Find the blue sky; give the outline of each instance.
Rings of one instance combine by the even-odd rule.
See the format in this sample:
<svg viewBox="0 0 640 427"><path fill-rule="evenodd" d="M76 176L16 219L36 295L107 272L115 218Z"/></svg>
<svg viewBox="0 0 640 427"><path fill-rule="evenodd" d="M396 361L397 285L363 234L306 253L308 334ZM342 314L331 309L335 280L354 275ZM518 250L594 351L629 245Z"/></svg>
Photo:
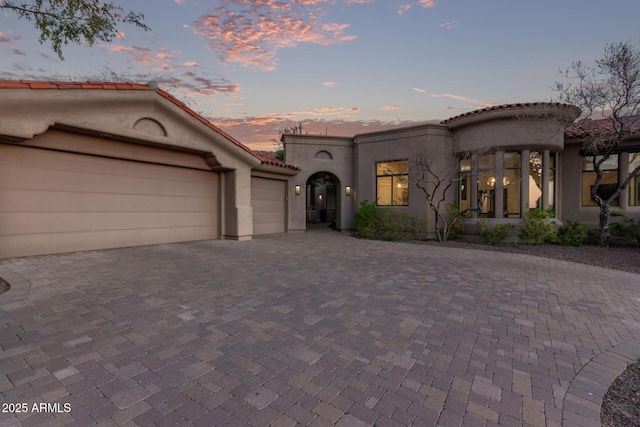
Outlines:
<svg viewBox="0 0 640 427"><path fill-rule="evenodd" d="M551 100L555 95L549 86L562 79L558 71L576 60L590 62L600 57L606 43L630 40L640 45L640 0L611 0L607 2L588 0L300 0L290 1L268 0L115 0L128 11L143 12L149 33L123 24L121 34L112 43L90 46L67 46L62 50L66 60L60 61L47 44L39 45L37 32L30 23L9 12L0 15L0 79L88 80L116 75L118 80L142 82L153 80L240 141L255 149L272 149L281 129L302 122L304 132L346 136L400 125L445 119L465 112L497 104Z"/></svg>

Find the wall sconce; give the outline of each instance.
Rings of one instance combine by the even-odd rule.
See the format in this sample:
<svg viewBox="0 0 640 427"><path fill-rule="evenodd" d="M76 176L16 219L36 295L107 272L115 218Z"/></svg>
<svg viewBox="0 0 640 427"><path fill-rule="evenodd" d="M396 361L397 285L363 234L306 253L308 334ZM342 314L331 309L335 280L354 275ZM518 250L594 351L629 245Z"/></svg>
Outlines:
<svg viewBox="0 0 640 427"><path fill-rule="evenodd" d="M321 196L320 194L318 197L319 202L322 202L323 198L322 194Z"/></svg>
<svg viewBox="0 0 640 427"><path fill-rule="evenodd" d="M296 185L295 188L295 195L299 196L301 193L301 187L300 185Z"/></svg>
<svg viewBox="0 0 640 427"><path fill-rule="evenodd" d="M345 188L345 192L346 196L351 196L351 186L346 186Z"/></svg>

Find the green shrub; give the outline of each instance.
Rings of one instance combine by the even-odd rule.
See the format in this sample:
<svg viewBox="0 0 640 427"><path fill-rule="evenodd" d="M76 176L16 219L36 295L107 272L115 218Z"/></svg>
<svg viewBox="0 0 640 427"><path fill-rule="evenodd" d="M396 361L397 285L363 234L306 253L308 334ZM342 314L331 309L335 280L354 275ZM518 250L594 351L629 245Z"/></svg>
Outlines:
<svg viewBox="0 0 640 427"><path fill-rule="evenodd" d="M569 246L574 246L578 247L587 243L589 238L586 229L585 224L580 221L572 221L566 221L565 225L559 228L558 232L548 237L548 239L551 243Z"/></svg>
<svg viewBox="0 0 640 427"><path fill-rule="evenodd" d="M451 225L447 239L452 240L458 239L463 232L464 232L465 226L462 222L459 221L460 218L469 218L471 213L470 211L467 211L461 215L459 207L457 202L453 202L447 206L447 214L450 222L453 218L455 222Z"/></svg>
<svg viewBox="0 0 640 427"><path fill-rule="evenodd" d="M636 246L640 246L640 220L636 221L632 218L623 222L615 222L610 224L610 231L612 236L616 236L621 240L623 244L630 244Z"/></svg>
<svg viewBox="0 0 640 427"><path fill-rule="evenodd" d="M536 209L525 213L521 225L520 233L521 237L526 244L537 245L543 243L555 233L555 227L556 223L550 218L549 213L540 209Z"/></svg>
<svg viewBox="0 0 640 427"><path fill-rule="evenodd" d="M359 237L367 239L373 239L380 220L380 216L376 205L367 201L369 200L360 201L360 208L355 214L356 232Z"/></svg>
<svg viewBox="0 0 640 427"><path fill-rule="evenodd" d="M479 221L479 227L480 235L487 244L491 245L495 245L503 241L512 234L512 231L514 227L512 224L499 224L493 227L494 228L489 228L486 221Z"/></svg>
<svg viewBox="0 0 640 427"><path fill-rule="evenodd" d="M400 212L393 208L389 207L379 207L365 200L360 203L360 209L355 213L356 227L356 232L359 237L369 239L374 239L390 241L411 240L421 240L426 239L427 235L426 230L426 220Z"/></svg>

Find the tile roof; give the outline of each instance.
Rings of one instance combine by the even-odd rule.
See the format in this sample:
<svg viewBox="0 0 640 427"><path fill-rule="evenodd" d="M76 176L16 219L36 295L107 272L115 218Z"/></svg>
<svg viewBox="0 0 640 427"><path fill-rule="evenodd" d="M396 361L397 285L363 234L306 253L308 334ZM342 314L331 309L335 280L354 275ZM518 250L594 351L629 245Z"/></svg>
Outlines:
<svg viewBox="0 0 640 427"><path fill-rule="evenodd" d="M610 119L606 118L594 120L588 118L565 128L564 134L566 138L582 138L588 136L599 135L614 132L614 128ZM640 130L640 115L635 115L622 118L627 128L627 132L630 134L638 133Z"/></svg>
<svg viewBox="0 0 640 427"><path fill-rule="evenodd" d="M453 121L463 118L471 116L479 115L484 113L492 111L505 110L509 109L526 107L545 106L552 106L568 108L573 109L578 108L572 105L560 103L536 102L532 102L530 103L521 103L507 104L492 106L484 108L461 114L445 120L440 123L443 124L447 124Z"/></svg>
<svg viewBox="0 0 640 427"><path fill-rule="evenodd" d="M159 95L168 100L203 124L226 138L234 144L251 154L265 164L296 170L300 170L297 166L289 164L276 160L275 158L271 159L250 149L192 110L179 100L169 93L161 89L156 89L148 84L144 84L125 82L95 82L91 81L83 82L49 81L17 80L0 80L0 89L6 89L59 90L129 90L154 91Z"/></svg>

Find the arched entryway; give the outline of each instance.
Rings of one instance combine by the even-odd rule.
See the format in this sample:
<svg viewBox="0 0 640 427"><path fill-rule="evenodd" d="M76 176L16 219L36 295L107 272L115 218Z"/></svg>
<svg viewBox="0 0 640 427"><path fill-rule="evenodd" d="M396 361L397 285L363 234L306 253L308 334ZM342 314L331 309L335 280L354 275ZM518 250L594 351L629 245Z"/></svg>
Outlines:
<svg viewBox="0 0 640 427"><path fill-rule="evenodd" d="M340 204L339 189L341 188L340 181L335 175L329 172L320 171L315 173L308 178L305 185L306 191L306 220L307 228L324 224L330 228L337 229L340 227L339 221L340 215Z"/></svg>

